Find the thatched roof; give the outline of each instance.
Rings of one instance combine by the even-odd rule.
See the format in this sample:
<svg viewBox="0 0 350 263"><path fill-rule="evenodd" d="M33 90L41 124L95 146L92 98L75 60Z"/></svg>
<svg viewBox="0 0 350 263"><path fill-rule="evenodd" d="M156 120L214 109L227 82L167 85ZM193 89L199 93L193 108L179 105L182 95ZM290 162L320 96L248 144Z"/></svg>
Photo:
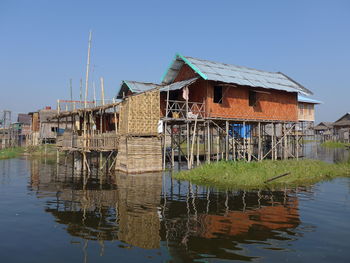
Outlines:
<svg viewBox="0 0 350 263"><path fill-rule="evenodd" d="M335 122L334 121L334 126L337 126L338 128L340 127L349 126L350 128L350 112L348 112Z"/></svg>
<svg viewBox="0 0 350 263"><path fill-rule="evenodd" d="M327 130L332 128L333 127L333 123L331 122L321 122L313 128L315 129L313 130Z"/></svg>

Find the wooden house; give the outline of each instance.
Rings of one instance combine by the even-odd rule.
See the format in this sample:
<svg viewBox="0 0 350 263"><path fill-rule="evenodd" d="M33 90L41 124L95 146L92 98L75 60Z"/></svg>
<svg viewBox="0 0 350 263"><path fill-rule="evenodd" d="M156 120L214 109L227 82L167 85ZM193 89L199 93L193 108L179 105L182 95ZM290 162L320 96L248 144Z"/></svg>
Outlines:
<svg viewBox="0 0 350 263"><path fill-rule="evenodd" d="M320 122L320 123L315 126L314 125L315 134L318 135L332 135L333 133L333 123L331 122Z"/></svg>
<svg viewBox="0 0 350 263"><path fill-rule="evenodd" d="M300 133L296 132L300 117L304 119L313 120L314 116L299 116L299 108L298 95L307 96L312 95L312 92L281 72L271 72L199 59L177 54L165 73L160 84L147 83L132 81L123 81L116 98L122 98L156 89L160 94L160 120L164 123L163 128L165 138L172 137L164 145L164 157L166 153L166 145L171 145L172 151L170 159L174 160L174 147L178 147L178 153L182 151L180 144L186 140L187 153L181 153L186 157L189 167L193 165L194 139L197 134L197 139L205 144L207 162L213 159L224 158L228 160L231 151L233 157L262 160L269 155L274 159L281 158L298 157L298 140ZM197 160L199 160L199 151L197 147ZM291 150L289 145L294 145L295 149ZM237 126L241 133L237 133ZM262 146L263 140L266 145Z"/></svg>
<svg viewBox="0 0 350 263"><path fill-rule="evenodd" d="M299 94L298 97L298 114L299 128L303 135L306 136L310 136L314 137L315 135L314 125L315 119L315 106L322 103L320 101L313 99L309 97L303 96Z"/></svg>
<svg viewBox="0 0 350 263"><path fill-rule="evenodd" d="M57 110L54 110L50 107L46 107L36 112L30 112L29 114L31 117L31 134L30 145L37 145L49 143L56 143L57 134L63 134L64 130L71 127L71 121L62 120L61 127L58 127L58 122L51 119L57 114Z"/></svg>
<svg viewBox="0 0 350 263"><path fill-rule="evenodd" d="M333 123L334 131L334 135L338 138L336 139L342 142L350 142L350 112L348 112L339 119Z"/></svg>
<svg viewBox="0 0 350 263"><path fill-rule="evenodd" d="M117 98L159 87L161 94L161 111L164 118L188 118L187 113L196 115L200 118L258 121L295 122L299 121L298 102L298 93L311 96L312 92L281 72L270 72L215 62L184 56L177 54L164 76L161 84L157 84L128 81L123 82L117 96Z"/></svg>

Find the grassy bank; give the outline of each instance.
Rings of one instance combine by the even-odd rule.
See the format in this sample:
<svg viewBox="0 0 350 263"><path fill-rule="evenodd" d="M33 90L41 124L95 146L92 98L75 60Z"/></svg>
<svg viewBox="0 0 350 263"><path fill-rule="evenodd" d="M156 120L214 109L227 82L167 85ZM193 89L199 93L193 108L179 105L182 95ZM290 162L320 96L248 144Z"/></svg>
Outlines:
<svg viewBox="0 0 350 263"><path fill-rule="evenodd" d="M287 160L275 161L267 160L260 162L226 162L222 161L217 163L207 164L188 171L182 171L174 175L174 178L181 180L188 180L196 184L202 185L213 186L218 188L249 189L265 188L270 187L277 188L286 186L309 185L319 181L326 180L341 176L350 176L350 163L335 164L331 164L315 160ZM290 174L268 183L264 183L267 179L290 172Z"/></svg>
<svg viewBox="0 0 350 263"><path fill-rule="evenodd" d="M321 144L321 146L328 148L341 148L350 147L350 144L348 143L336 142L332 141L328 141Z"/></svg>
<svg viewBox="0 0 350 263"><path fill-rule="evenodd" d="M56 154L56 147L53 145L47 145L46 147L44 146L36 146L20 147L8 148L0 150L0 160L5 159L9 159L18 157L22 155L27 155L35 157L44 156L48 157L57 155Z"/></svg>
<svg viewBox="0 0 350 263"><path fill-rule="evenodd" d="M24 148L20 147L16 147L14 148L8 148L0 150L0 160L5 159L15 158L16 157L20 155L24 152Z"/></svg>

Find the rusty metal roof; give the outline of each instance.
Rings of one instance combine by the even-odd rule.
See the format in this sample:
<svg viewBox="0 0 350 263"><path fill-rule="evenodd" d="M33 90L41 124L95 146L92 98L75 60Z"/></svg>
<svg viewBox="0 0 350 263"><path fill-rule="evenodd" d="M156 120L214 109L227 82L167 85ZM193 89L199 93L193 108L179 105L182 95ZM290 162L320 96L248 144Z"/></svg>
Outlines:
<svg viewBox="0 0 350 263"><path fill-rule="evenodd" d="M177 53L174 59L168 69L165 73L162 80L162 84L169 84L173 82L183 65L186 64L190 67L203 79L247 86L281 90L292 92L298 92L305 95L312 95L312 92L281 72L270 72L239 66L209 61L205 60L181 55Z"/></svg>

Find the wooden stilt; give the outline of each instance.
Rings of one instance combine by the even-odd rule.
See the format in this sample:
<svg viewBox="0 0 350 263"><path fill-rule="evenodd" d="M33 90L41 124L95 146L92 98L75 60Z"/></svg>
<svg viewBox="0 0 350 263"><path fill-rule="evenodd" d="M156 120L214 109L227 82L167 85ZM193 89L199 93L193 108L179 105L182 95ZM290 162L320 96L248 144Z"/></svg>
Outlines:
<svg viewBox="0 0 350 263"><path fill-rule="evenodd" d="M166 144L167 128L167 122L165 121L164 125L164 129L163 144L163 169L167 168L166 167Z"/></svg>
<svg viewBox="0 0 350 263"><path fill-rule="evenodd" d="M295 155L297 160L299 160L299 136L298 132L299 132L298 128L298 124L296 124L295 129L295 148L296 152Z"/></svg>
<svg viewBox="0 0 350 263"><path fill-rule="evenodd" d="M211 140L210 136L211 138L210 133L210 124L211 123L207 122L207 163L210 163L211 149Z"/></svg>
<svg viewBox="0 0 350 263"><path fill-rule="evenodd" d="M261 139L262 141L261 134L261 124L262 123L258 122L258 160L261 161L262 159L262 143Z"/></svg>
<svg viewBox="0 0 350 263"><path fill-rule="evenodd" d="M230 122L226 121L226 130L225 145L225 158L227 162L229 158L229 123Z"/></svg>
<svg viewBox="0 0 350 263"><path fill-rule="evenodd" d="M173 127L172 123L170 127L171 131L171 165L173 168L175 164L174 157L174 136L173 131Z"/></svg>
<svg viewBox="0 0 350 263"><path fill-rule="evenodd" d="M190 168L190 124L187 120L186 127L186 147L187 153L186 151L187 159L187 166L189 170Z"/></svg>
<svg viewBox="0 0 350 263"><path fill-rule="evenodd" d="M283 150L284 150L283 153L284 153L283 156L284 154L283 158L286 159L287 159L287 138L286 129L286 125L287 124L283 123L283 133L284 137Z"/></svg>
<svg viewBox="0 0 350 263"><path fill-rule="evenodd" d="M199 134L200 130L200 127L198 127L197 136L197 144L196 142L197 150L197 155L196 153L197 157L196 155L197 166L201 165L200 164L200 159L199 161L200 155L200 138Z"/></svg>

